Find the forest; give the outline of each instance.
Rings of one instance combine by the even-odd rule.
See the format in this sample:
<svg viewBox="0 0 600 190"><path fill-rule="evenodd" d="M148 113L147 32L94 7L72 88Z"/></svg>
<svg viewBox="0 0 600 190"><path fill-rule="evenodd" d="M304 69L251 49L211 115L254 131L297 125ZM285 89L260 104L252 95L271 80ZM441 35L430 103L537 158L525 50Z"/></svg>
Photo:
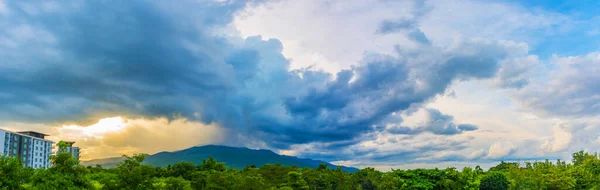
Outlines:
<svg viewBox="0 0 600 190"><path fill-rule="evenodd" d="M598 155L581 151L573 154L571 164L560 160L553 162L547 160L522 164L510 162L502 162L486 171L478 166L474 168L465 167L460 170L455 168L435 169L393 170L385 173L371 168L365 168L352 173L343 171L339 168L328 168L325 164L313 169L269 164L259 167L251 165L240 170L227 168L225 163L210 158L204 160L198 165L188 162L181 162L165 167L155 167L142 163L148 154L139 154L128 156L115 168L103 168L99 165L86 167L79 165L77 160L68 153L60 153L51 157L52 167L45 169L25 168L18 158L0 157L0 189L167 189L171 190L186 189L207 189L211 190L222 189L259 190L306 190L321 189L332 190L336 189L347 190L406 189L475 189L489 190L516 189L600 189L600 160Z"/></svg>

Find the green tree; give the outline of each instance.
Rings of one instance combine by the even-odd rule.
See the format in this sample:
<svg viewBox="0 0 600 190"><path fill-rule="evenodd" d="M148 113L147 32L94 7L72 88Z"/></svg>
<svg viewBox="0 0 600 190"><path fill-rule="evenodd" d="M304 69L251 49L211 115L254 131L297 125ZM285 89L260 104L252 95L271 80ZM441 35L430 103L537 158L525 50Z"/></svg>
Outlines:
<svg viewBox="0 0 600 190"><path fill-rule="evenodd" d="M376 183L381 177L381 172L378 171L373 168L368 167L355 172L353 175L353 179L354 183L362 189L365 190L372 190L377 189Z"/></svg>
<svg viewBox="0 0 600 190"><path fill-rule="evenodd" d="M377 183L377 187L380 189L400 189L404 186L403 179L396 175L392 172L387 172L383 174L381 178Z"/></svg>
<svg viewBox="0 0 600 190"><path fill-rule="evenodd" d="M201 164L198 167L199 170L204 171L217 171L222 172L227 170L227 168L225 165L225 163L216 161L213 157L209 157L208 159L203 159Z"/></svg>
<svg viewBox="0 0 600 190"><path fill-rule="evenodd" d="M59 141L57 144L59 152L65 152L69 145L67 145L69 144L63 141Z"/></svg>
<svg viewBox="0 0 600 190"><path fill-rule="evenodd" d="M518 167L518 163L514 163L501 161L502 162L495 166L490 168L489 171L500 171L500 172L508 170L511 168Z"/></svg>
<svg viewBox="0 0 600 190"><path fill-rule="evenodd" d="M207 178L207 189L215 190L220 189L226 190L229 189L234 189L235 185L240 183L238 179L236 173L238 173L234 170L226 171L223 172L215 171L214 170L210 172Z"/></svg>
<svg viewBox="0 0 600 190"><path fill-rule="evenodd" d="M62 152L50 158L53 166L51 168L44 170L37 170L33 176L32 175L31 186L35 189L91 189L94 187L92 182L86 175L90 172L86 167L76 165L78 164L76 159L69 153Z"/></svg>
<svg viewBox="0 0 600 190"><path fill-rule="evenodd" d="M435 169L416 169L414 170L409 170L405 171L401 170L393 170L392 172L403 180L403 184L402 189L408 189L427 190L436 188L436 186L443 186L443 181L442 184L437 184L440 179L442 175L442 171Z"/></svg>
<svg viewBox="0 0 600 190"><path fill-rule="evenodd" d="M164 180L165 186L164 190L190 190L192 189L189 181L186 180L180 177L169 177Z"/></svg>
<svg viewBox="0 0 600 190"><path fill-rule="evenodd" d="M352 185L351 174L348 173L343 171L340 165L330 174L330 176L332 183L332 189L336 190L339 189L351 189L352 187Z"/></svg>
<svg viewBox="0 0 600 190"><path fill-rule="evenodd" d="M234 185L234 189L245 190L259 190L268 189L268 187L263 177L259 174L260 175L254 176L246 175L240 176L241 179L237 181L238 182Z"/></svg>
<svg viewBox="0 0 600 190"><path fill-rule="evenodd" d="M210 172L208 171L196 171L191 174L192 178L191 183L191 187L194 189L205 189L207 186L208 188L208 178L210 174Z"/></svg>
<svg viewBox="0 0 600 190"><path fill-rule="evenodd" d="M196 166L193 163L189 162L179 162L168 168L168 176L178 177L182 177L183 179L190 180L192 179L192 173L196 170Z"/></svg>
<svg viewBox="0 0 600 190"><path fill-rule="evenodd" d="M316 168L315 169L303 168L301 172L303 179L306 181L309 186L310 189L332 189L332 184L333 180L330 177L330 170L328 169L326 164L321 164Z"/></svg>
<svg viewBox="0 0 600 190"><path fill-rule="evenodd" d="M509 184L510 184L508 180L504 174L500 172L490 172L481 179L480 184L480 190L508 190L509 188Z"/></svg>
<svg viewBox="0 0 600 190"><path fill-rule="evenodd" d="M279 187L284 186L287 181L287 174L292 171L298 171L298 168L294 166L290 167L280 166L282 165L276 164L277 165L266 164L259 168L258 172L259 172L267 182L268 185L274 187Z"/></svg>
<svg viewBox="0 0 600 190"><path fill-rule="evenodd" d="M574 178L576 182L575 187L577 189L600 189L600 160L598 154L591 154L583 151L579 151L572 155L573 161L573 167L569 171L570 175Z"/></svg>
<svg viewBox="0 0 600 190"><path fill-rule="evenodd" d="M88 175L88 179L89 178L99 184L101 189L119 189L120 181L119 175L115 173L103 172L98 172L96 173L92 173Z"/></svg>
<svg viewBox="0 0 600 190"><path fill-rule="evenodd" d="M28 177L23 169L23 165L19 159L15 157L10 157L0 156L0 187L8 189L17 189L28 180L25 179Z"/></svg>
<svg viewBox="0 0 600 190"><path fill-rule="evenodd" d="M293 171L287 173L287 181L286 185L289 187L290 187L295 190L298 190L309 189L309 187L305 180L302 177L302 173Z"/></svg>
<svg viewBox="0 0 600 190"><path fill-rule="evenodd" d="M125 160L118 164L117 169L117 173L121 179L119 185L120 188L129 189L147 189L152 188L152 177L154 174L154 169L152 166L142 163L148 155L146 154L136 154L131 157L124 155Z"/></svg>
<svg viewBox="0 0 600 190"><path fill-rule="evenodd" d="M475 190L479 188L479 180L480 176L476 169L475 170L469 167L464 167L460 175L460 179L462 186L461 190L462 189L469 190Z"/></svg>
<svg viewBox="0 0 600 190"><path fill-rule="evenodd" d="M572 164L559 160L555 162L548 161L528 162L523 165L516 163L502 162L485 173L479 166L473 169L467 167L459 171L455 168L437 169L394 170L387 172L378 171L372 168L366 168L353 173L345 172L339 167L334 170L322 164L313 169L269 164L259 167L251 165L240 170L227 168L224 163L208 158L197 166L188 162L182 162L166 167L153 167L143 163L147 154L140 154L125 158L116 168L105 169L99 166L91 167L78 166L76 159L68 153L61 153L51 157L52 167L44 169L25 168L17 158L0 157L0 189L167 189L205 189L209 190L226 189L254 190L269 189L277 189L296 190L301 189L350 190L381 189L408 189L412 190L447 189L488 189L492 190L503 189L559 190L564 189L600 189L600 159L598 155L581 151L573 154Z"/></svg>

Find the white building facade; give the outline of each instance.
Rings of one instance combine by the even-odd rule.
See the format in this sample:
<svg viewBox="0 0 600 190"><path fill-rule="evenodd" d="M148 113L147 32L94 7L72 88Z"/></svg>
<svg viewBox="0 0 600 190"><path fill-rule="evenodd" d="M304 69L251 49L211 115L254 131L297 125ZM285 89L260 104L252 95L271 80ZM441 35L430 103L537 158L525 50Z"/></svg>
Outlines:
<svg viewBox="0 0 600 190"><path fill-rule="evenodd" d="M54 142L43 138L48 135L31 131L17 132L13 132L6 130L0 129L0 156L15 157L21 160L26 167L39 168L47 168L51 166L50 159L49 159L52 154L52 146Z"/></svg>

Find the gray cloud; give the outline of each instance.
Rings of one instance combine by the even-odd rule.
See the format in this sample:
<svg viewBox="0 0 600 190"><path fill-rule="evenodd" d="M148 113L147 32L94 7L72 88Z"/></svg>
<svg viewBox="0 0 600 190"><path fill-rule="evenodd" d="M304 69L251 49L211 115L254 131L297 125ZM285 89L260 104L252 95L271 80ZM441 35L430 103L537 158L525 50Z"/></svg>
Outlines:
<svg viewBox="0 0 600 190"><path fill-rule="evenodd" d="M427 113L427 119L422 125L414 127L398 126L392 127L386 130L393 134L418 134L428 132L438 135L453 135L460 134L465 131L473 131L478 129L477 125L465 124L455 124L452 116L441 113L440 111L435 109L430 108L426 109Z"/></svg>
<svg viewBox="0 0 600 190"><path fill-rule="evenodd" d="M530 80L533 75L532 73L537 69L542 69L540 62L537 56L532 55L526 57L518 58L507 61L504 63L502 65L495 80L496 84L501 87L506 88L511 88L520 89L524 87L530 83Z"/></svg>
<svg viewBox="0 0 600 190"><path fill-rule="evenodd" d="M408 30L415 28L417 25L415 20L407 19L403 19L401 20L393 21L389 20L385 20L381 23L379 29L376 31L379 33L384 34Z"/></svg>
<svg viewBox="0 0 600 190"><path fill-rule="evenodd" d="M5 117L32 121L75 120L104 112L108 115L115 113L173 117L180 114L185 117L193 117L194 110L189 106L190 94L198 94L202 92L225 93L236 86L233 76L226 74L233 71L232 66L226 62L227 56L241 56L231 53L234 48L222 38L207 35L209 28L228 23L213 19L217 17L224 19L231 16L232 11L241 8L244 4L205 4L199 8L205 9L205 14L191 15L180 19L184 20L193 17L202 23L179 23L154 5L134 1L121 4L107 4L96 2L87 2L74 8L62 3L59 12L39 12L33 15L20 8L23 4L9 4L15 14L4 24L9 31L21 24L36 30L42 30L54 39L54 43L39 43L34 39L18 41L16 47L3 47L7 55L1 65L8 66L1 69L0 86L6 94L0 102ZM189 44L203 52L193 52L184 44ZM210 97L196 103L211 103ZM203 31L196 31L195 27L202 27ZM36 7L34 3L27 7ZM105 11L96 11L101 7ZM44 54L52 51L51 55ZM211 117L208 113L205 117Z"/></svg>
<svg viewBox="0 0 600 190"><path fill-rule="evenodd" d="M301 70L289 71L289 62L282 54L283 45L276 39L264 40L259 36L242 39L215 35L214 30L227 28L233 14L245 6L247 1L236 1L225 3L206 1L201 3L189 2L178 4L150 4L138 0L118 3L86 2L79 4L57 3L58 9L47 10L36 4L26 4L31 9L24 9L22 2L8 2L10 15L0 23L3 29L0 38L11 40L0 45L0 118L32 122L86 122L108 116L185 118L189 120L216 123L262 141L272 148L287 148L294 144L315 143L328 143L330 148L346 147L359 142L393 113L414 108L445 92L453 81L492 78L498 71L500 62L510 56L512 47L502 42L478 40L458 42L449 48L429 47L418 52L398 51L395 55L372 54L365 57L364 64L341 71L334 76L325 72ZM447 134L476 129L468 125L433 125L426 129L441 134Z"/></svg>
<svg viewBox="0 0 600 190"><path fill-rule="evenodd" d="M420 161L430 161L420 159L428 157L440 152L447 151L458 151L465 150L472 139L454 139L450 136L426 134L419 135L393 135L389 136L385 135L378 138L370 138L364 139L363 143L351 146L345 149L333 151L328 147L312 144L304 149L303 148L301 156L315 158L326 160L344 160L348 159L374 162L379 163L385 163L387 162L397 164L409 163L414 162L417 158Z"/></svg>
<svg viewBox="0 0 600 190"><path fill-rule="evenodd" d="M410 39L421 44L423 44L430 45L431 43L424 33L419 29L415 29L408 34L409 39Z"/></svg>
<svg viewBox="0 0 600 190"><path fill-rule="evenodd" d="M419 19L431 11L431 7L428 5L426 5L426 1L420 0L412 1L413 5L412 11L412 17L408 18L392 19L385 20L380 23L378 28L376 32L382 34L386 34L399 32L406 31L412 31L409 37L413 39L417 39L418 42L422 42L424 35L418 28Z"/></svg>

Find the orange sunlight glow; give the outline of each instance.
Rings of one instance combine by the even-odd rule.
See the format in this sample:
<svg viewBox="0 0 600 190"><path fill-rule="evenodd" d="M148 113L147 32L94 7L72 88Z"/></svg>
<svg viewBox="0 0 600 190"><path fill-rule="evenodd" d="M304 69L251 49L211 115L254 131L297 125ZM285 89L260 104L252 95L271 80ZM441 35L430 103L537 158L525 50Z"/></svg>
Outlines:
<svg viewBox="0 0 600 190"><path fill-rule="evenodd" d="M89 126L85 127L77 125L65 125L58 129L61 134L63 134L68 131L76 131L81 132L78 134L82 134L90 137L103 138L104 134L120 132L129 125L126 120L119 116L115 117L105 118L99 120L98 122Z"/></svg>

